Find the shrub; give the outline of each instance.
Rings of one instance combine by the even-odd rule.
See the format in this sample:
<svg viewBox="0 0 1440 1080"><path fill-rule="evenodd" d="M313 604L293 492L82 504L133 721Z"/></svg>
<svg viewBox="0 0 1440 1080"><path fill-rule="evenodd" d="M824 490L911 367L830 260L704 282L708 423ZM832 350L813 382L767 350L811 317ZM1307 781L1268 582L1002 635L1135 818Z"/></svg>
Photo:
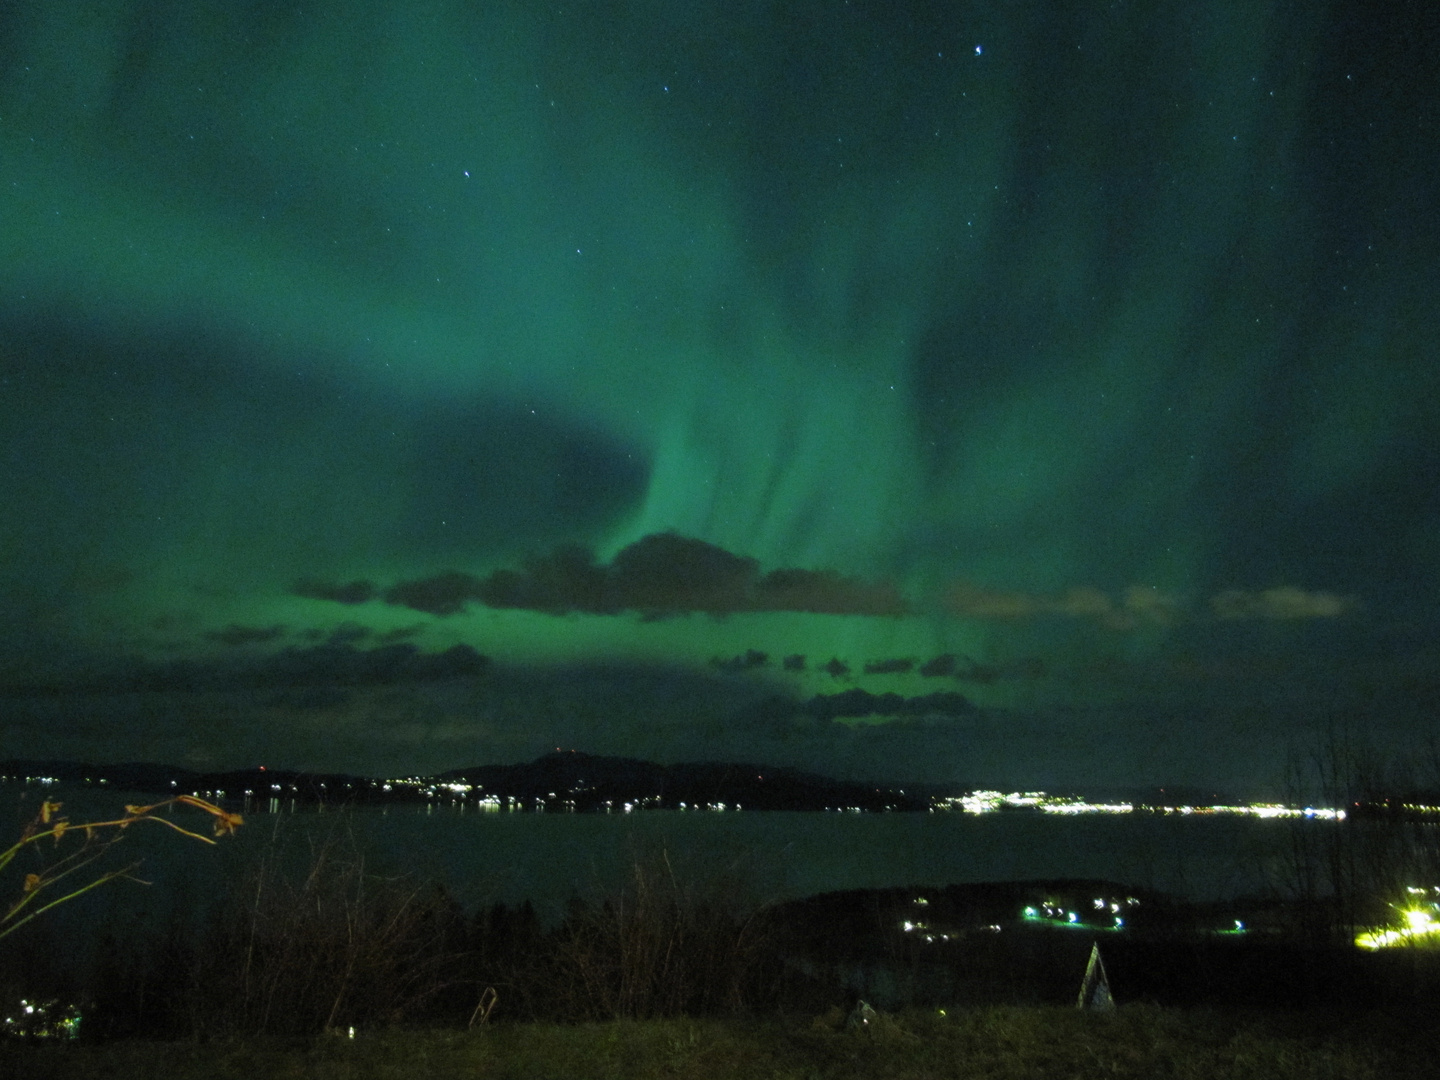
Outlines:
<svg viewBox="0 0 1440 1080"><path fill-rule="evenodd" d="M552 934L547 962L530 985L531 1013L560 1019L585 1020L713 1015L741 1010L758 990L765 974L766 943L772 932L766 911L748 906L735 882L722 878L685 884L676 874L663 848L652 856L632 858L628 880L618 893L599 902L572 901L566 918Z"/></svg>
<svg viewBox="0 0 1440 1080"><path fill-rule="evenodd" d="M97 1026L110 1033L198 1039L255 1034L302 1036L351 1027L401 1024L427 1010L427 1021L444 1011L443 994L464 981L467 933L464 915L442 887L373 873L353 845L333 835L312 844L308 863L299 874L286 868L288 852L273 844L195 926L176 919L163 935L117 945L96 991Z"/></svg>

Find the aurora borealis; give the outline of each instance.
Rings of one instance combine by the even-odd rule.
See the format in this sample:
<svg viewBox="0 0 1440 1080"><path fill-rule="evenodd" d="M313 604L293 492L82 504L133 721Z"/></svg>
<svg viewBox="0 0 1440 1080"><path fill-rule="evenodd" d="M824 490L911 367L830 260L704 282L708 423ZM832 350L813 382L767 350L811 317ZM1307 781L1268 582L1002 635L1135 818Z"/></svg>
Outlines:
<svg viewBox="0 0 1440 1080"><path fill-rule="evenodd" d="M1440 375L1440 17L1427 5L746 2L310 4L76 1L0 6L0 756L410 772L524 759L557 745L650 758L762 760L841 775L1049 786L1177 782L1264 789L1318 723L1358 720L1388 747L1428 741L1440 683Z"/></svg>

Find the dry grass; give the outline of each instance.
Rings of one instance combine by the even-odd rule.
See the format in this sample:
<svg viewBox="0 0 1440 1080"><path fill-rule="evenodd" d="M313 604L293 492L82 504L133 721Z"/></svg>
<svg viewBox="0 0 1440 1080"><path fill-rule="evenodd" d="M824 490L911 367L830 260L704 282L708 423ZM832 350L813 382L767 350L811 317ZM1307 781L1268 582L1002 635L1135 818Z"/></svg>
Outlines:
<svg viewBox="0 0 1440 1080"><path fill-rule="evenodd" d="M1315 1013L1245 1015L1128 1006L1108 1016L1061 1008L981 1009L947 1017L932 1012L883 1016L870 1032L845 1032L838 1013L804 1021L674 1020L573 1025L505 1025L467 1032L392 1032L285 1042L252 1039L201 1044L0 1045L0 1075L28 1078L201 1078L208 1080L302 1077L343 1080L442 1078L617 1080L833 1080L874 1077L890 1080L1115 1078L1195 1080L1294 1080L1317 1077L1397 1080L1434 1076L1436 1015L1335 1016Z"/></svg>

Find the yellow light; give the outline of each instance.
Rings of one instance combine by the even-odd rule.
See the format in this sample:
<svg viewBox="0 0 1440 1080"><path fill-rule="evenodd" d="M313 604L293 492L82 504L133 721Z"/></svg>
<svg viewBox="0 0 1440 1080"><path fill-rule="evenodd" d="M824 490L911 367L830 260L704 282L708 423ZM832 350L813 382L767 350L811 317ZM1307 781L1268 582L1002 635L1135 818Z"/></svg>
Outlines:
<svg viewBox="0 0 1440 1080"><path fill-rule="evenodd" d="M1370 949L1384 948L1401 944L1440 933L1440 923L1435 922L1430 912L1416 909L1409 909L1401 912L1406 925L1397 929L1367 931L1356 935L1355 944L1360 947Z"/></svg>

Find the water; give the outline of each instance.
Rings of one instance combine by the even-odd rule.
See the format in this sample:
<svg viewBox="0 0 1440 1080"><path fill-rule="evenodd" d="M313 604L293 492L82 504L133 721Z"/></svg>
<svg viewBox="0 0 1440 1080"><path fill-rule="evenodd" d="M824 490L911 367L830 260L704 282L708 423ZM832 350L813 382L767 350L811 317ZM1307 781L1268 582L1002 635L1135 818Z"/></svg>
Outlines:
<svg viewBox="0 0 1440 1080"><path fill-rule="evenodd" d="M177 892L188 898L213 895L267 850L280 849L297 866L327 840L341 853L362 853L369 868L384 873L439 878L470 910L479 904L533 902L546 920L558 917L570 896L596 897L619 888L637 859L653 865L666 858L678 881L702 885L718 877L739 881L750 902L768 902L842 889L1052 878L1104 878L1202 901L1254 894L1283 881L1291 829L1332 829L1332 823L1265 821L1247 817L1122 815L761 813L650 811L621 815L522 814L393 807L350 811L251 813L241 830L212 849L155 825L134 828L115 854L145 859L142 876L156 884L146 891L127 886L125 903L173 908ZM155 797L90 789L61 794L73 822L90 812L112 816L125 802L153 801ZM175 820L208 831L205 815L177 813ZM31 788L21 806L31 814L40 796ZM13 808L20 793L10 784L2 795Z"/></svg>
<svg viewBox="0 0 1440 1080"><path fill-rule="evenodd" d="M391 811L389 815L361 815L355 820L378 859L422 863L426 872L446 877L459 889L510 902L529 898L544 906L617 887L634 858L651 857L663 847L682 879L727 871L747 881L757 900L777 900L842 889L1066 877L1106 878L1204 900L1258 891L1283 867L1288 824L1226 818L930 814L718 813L648 812L621 817L592 815L426 815Z"/></svg>

